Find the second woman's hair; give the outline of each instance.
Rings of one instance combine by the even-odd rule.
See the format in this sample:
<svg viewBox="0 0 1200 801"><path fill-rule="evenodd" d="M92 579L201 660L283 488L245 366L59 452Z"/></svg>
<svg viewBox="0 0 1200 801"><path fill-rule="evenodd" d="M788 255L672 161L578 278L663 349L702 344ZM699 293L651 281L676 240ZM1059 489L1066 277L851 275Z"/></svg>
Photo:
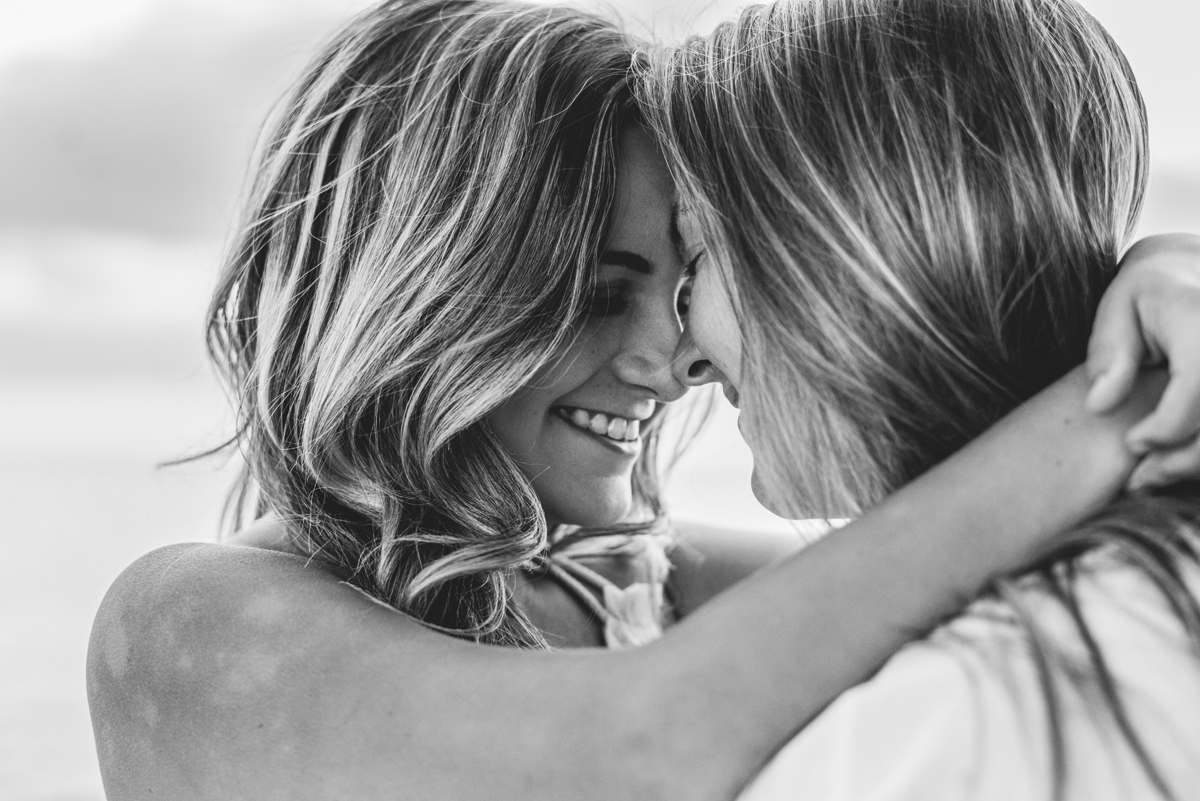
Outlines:
<svg viewBox="0 0 1200 801"><path fill-rule="evenodd" d="M663 58L644 83L647 114L662 139L684 202L705 224L708 269L719 269L736 299L743 336L743 392L761 400L755 427L777 435L758 444L769 456L768 491L796 516L851 515L919 475L1084 359L1093 314L1137 221L1147 176L1146 114L1127 61L1100 25L1071 0L800 0L750 8L737 20ZM1063 790L1065 762L1058 689L1063 682L1093 690L1159 789L1169 792L1135 730L1079 601L1080 553L1104 545L1157 586L1196 647L1200 648L1200 608L1180 569L1195 564L1200 502L1186 492L1175 498L1129 498L1065 538L1030 576L995 586L1026 633L1047 700L1057 788ZM1073 623L1085 664L1055 662L1055 646L1026 602L1048 595Z"/></svg>
<svg viewBox="0 0 1200 801"><path fill-rule="evenodd" d="M1147 175L1146 128L1142 103L1125 59L1100 26L1073 3L1056 0L816 0L750 8L707 40L694 40L666 65L665 93L651 99L646 113L658 122L680 177L683 201L709 222L711 262L729 272L740 301L747 362L745 381L765 397L790 399L789 405L768 404L765 429L804 433L762 446L797 450L780 454L777 495L794 499L793 517L854 514L960 447L1001 415L1083 360L1092 314L1136 223ZM768 369L783 353L796 370Z"/></svg>
<svg viewBox="0 0 1200 801"><path fill-rule="evenodd" d="M331 40L278 109L263 138L241 222L210 311L209 348L239 403L239 445L257 494L256 509L280 515L300 549L330 563L360 588L434 627L485 642L536 645L544 641L512 600L512 571L546 549L545 519L529 482L491 433L484 417L560 352L584 311L615 195L618 132L635 118L628 82L632 46L618 29L598 17L561 8L484 0L389 0L362 15ZM658 512L652 446L635 474L635 495L652 514Z"/></svg>

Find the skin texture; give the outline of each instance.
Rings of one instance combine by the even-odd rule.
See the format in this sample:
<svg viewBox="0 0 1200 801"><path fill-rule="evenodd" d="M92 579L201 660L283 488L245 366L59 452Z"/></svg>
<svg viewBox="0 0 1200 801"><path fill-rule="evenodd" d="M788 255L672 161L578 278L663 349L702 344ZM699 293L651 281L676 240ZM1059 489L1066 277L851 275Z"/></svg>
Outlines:
<svg viewBox="0 0 1200 801"><path fill-rule="evenodd" d="M566 422L558 410L579 408L646 422L665 403L679 399L686 390L669 369L681 328L677 299L684 283L682 263L670 237L673 184L653 142L641 130L629 129L622 137L617 203L611 231L598 265L594 309L566 351L489 416L494 432L531 481L551 525L563 523L601 527L628 519L633 510L630 475L640 450L640 440L619 444Z"/></svg>

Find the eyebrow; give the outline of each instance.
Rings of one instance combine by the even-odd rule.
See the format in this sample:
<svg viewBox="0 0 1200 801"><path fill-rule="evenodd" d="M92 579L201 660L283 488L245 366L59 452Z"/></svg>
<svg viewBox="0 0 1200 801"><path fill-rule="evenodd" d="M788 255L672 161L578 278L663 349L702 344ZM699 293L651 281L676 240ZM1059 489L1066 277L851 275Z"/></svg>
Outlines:
<svg viewBox="0 0 1200 801"><path fill-rule="evenodd" d="M638 254L626 251L606 251L600 255L599 263L603 264L626 267L640 273L649 274L653 273L653 267L650 261Z"/></svg>
<svg viewBox="0 0 1200 801"><path fill-rule="evenodd" d="M671 241L677 250L682 250L682 235L679 226L679 219L681 211L680 207L678 203L672 203L670 212L669 235Z"/></svg>

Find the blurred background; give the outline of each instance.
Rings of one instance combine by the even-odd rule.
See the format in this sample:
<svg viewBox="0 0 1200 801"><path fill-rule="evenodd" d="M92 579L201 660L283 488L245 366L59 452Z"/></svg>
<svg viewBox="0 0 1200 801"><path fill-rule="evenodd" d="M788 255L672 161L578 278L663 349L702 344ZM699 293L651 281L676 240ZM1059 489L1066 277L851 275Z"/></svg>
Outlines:
<svg viewBox="0 0 1200 801"><path fill-rule="evenodd" d="M217 459L162 469L157 463L213 446L230 431L226 404L205 362L202 345L203 313L258 125L318 43L349 15L369 4L363 0L0 0L0 497L5 558L0 563L0 797L12 801L98 801L102 796L85 700L83 669L90 620L107 587L125 565L151 548L177 541L213 540L230 469ZM1153 179L1142 231L1200 230L1200 57L1193 33L1200 28L1200 5L1190 0L1084 0L1126 51L1142 84L1152 123ZM741 527L786 526L757 506L747 488L750 460L733 427L734 414L724 408L673 478L669 496L678 515ZM741 5L734 0L614 0L600 7L623 18L639 32L668 38L707 29Z"/></svg>

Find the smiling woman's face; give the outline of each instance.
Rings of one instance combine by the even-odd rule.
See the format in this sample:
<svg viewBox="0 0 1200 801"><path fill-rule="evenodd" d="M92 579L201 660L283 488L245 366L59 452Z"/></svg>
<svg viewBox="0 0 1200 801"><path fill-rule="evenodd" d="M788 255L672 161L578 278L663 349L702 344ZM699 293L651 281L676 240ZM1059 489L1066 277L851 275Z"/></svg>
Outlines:
<svg viewBox="0 0 1200 801"><path fill-rule="evenodd" d="M524 387L491 414L489 420L502 445L531 480L551 525L605 526L627 519L633 511L632 470L642 450L642 426L663 404L680 398L687 389L672 373L671 360L680 336L680 295L685 283L682 263L672 235L673 186L664 163L652 141L641 130L631 129L621 136L621 160L613 225L597 268L596 295L573 343Z"/></svg>

